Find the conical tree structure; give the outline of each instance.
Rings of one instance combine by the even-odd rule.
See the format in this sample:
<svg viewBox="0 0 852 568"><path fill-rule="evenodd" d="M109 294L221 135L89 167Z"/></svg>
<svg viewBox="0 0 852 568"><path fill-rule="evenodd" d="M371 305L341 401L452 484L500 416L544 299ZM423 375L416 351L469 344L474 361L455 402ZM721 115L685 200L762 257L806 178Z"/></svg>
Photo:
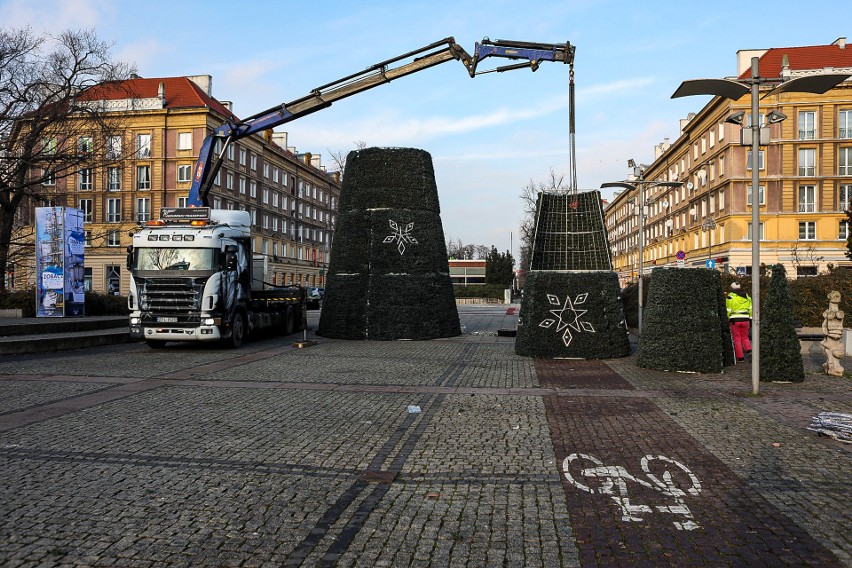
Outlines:
<svg viewBox="0 0 852 568"><path fill-rule="evenodd" d="M588 192L540 193L538 197L531 270L527 273L515 345L516 354L543 358L569 357L573 358L602 359L627 356L630 350L617 276L612 270L599 191Z"/></svg>
<svg viewBox="0 0 852 568"><path fill-rule="evenodd" d="M805 378L800 344L795 327L792 301L784 267L780 264L773 266L766 299L761 306L760 349L760 381L779 381L802 382Z"/></svg>
<svg viewBox="0 0 852 568"><path fill-rule="evenodd" d="M449 269L434 172L430 155L423 150L403 148L366 148L348 154L341 192L338 215L318 334L329 338L382 340L425 339L456 336L461 333Z"/></svg>
<svg viewBox="0 0 852 568"><path fill-rule="evenodd" d="M730 356L725 343L731 342L726 313L720 306L721 282L718 271L701 268L685 269L657 269L653 271L648 294L648 300L643 316L643 327L637 355L637 366L663 370L720 373Z"/></svg>

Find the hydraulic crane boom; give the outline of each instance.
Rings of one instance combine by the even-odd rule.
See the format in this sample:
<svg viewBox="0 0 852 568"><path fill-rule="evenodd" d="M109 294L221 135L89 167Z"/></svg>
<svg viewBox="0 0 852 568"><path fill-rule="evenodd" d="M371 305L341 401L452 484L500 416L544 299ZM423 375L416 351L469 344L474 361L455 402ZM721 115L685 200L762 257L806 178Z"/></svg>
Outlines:
<svg viewBox="0 0 852 568"><path fill-rule="evenodd" d="M476 44L473 57L456 43L452 36L442 40L374 65L362 71L313 89L309 95L269 109L237 122L228 122L215 129L204 141L198 158L188 199L188 206L209 206L208 196L217 172L220 168L228 145L239 139L267 130L330 106L333 102L389 82L395 79L453 60L459 60L465 65L471 78L483 73L499 72L528 67L535 71L541 61L560 61L566 64L573 64L575 49L570 43L554 44L500 40L492 41L486 38ZM477 72L478 63L489 57L501 57L525 62ZM213 151L218 140L223 141L217 153ZM411 58L414 60L393 67L392 65Z"/></svg>

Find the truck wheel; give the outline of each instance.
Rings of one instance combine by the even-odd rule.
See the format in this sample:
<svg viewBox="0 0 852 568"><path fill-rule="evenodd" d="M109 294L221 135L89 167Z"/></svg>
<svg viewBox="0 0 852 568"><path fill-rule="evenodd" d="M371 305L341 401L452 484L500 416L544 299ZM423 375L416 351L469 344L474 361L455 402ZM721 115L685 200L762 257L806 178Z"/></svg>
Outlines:
<svg viewBox="0 0 852 568"><path fill-rule="evenodd" d="M166 341L162 340L158 340L148 339L150 340L145 340L145 342L149 348L156 349L161 349L165 347Z"/></svg>
<svg viewBox="0 0 852 568"><path fill-rule="evenodd" d="M285 316L284 331L284 335L287 336L291 335L295 329L295 317L292 308L287 308Z"/></svg>
<svg viewBox="0 0 852 568"><path fill-rule="evenodd" d="M234 315L232 322L232 326L231 335L228 341L229 348L238 349L242 344L246 333L245 321L243 313L238 311Z"/></svg>

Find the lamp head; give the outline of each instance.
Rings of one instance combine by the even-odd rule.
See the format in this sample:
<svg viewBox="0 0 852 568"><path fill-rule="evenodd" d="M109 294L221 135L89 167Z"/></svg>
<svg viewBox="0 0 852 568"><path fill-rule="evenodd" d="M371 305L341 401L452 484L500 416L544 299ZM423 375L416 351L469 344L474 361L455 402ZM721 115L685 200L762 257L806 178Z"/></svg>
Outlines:
<svg viewBox="0 0 852 568"><path fill-rule="evenodd" d="M636 167L636 163L634 159L629 159L628 162L628 167L630 168L634 168Z"/></svg>
<svg viewBox="0 0 852 568"><path fill-rule="evenodd" d="M785 120L787 116L779 111L773 110L766 116L767 124L779 123Z"/></svg>
<svg viewBox="0 0 852 568"><path fill-rule="evenodd" d="M728 116L723 122L735 124L741 126L743 125L744 115L745 117L745 111L737 111Z"/></svg>

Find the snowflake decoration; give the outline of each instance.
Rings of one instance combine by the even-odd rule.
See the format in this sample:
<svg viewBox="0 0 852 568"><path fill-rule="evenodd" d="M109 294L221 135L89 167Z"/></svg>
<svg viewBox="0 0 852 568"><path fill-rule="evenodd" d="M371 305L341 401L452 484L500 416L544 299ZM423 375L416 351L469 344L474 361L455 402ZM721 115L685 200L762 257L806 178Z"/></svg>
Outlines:
<svg viewBox="0 0 852 568"><path fill-rule="evenodd" d="M397 249L400 255L403 255L405 251L405 243L418 244L418 241L410 233L414 226L414 222L407 224L404 228L400 228L399 224L393 220L389 219L389 224L394 233L385 237L383 243L387 243L398 242Z"/></svg>
<svg viewBox="0 0 852 568"><path fill-rule="evenodd" d="M584 331L594 333L596 332L593 326L590 322L581 320L581 317L589 310L578 309L577 306L586 302L588 298L589 293L583 293L576 296L572 302L570 296L566 296L564 305L560 300L558 296L551 294L547 294L547 298L550 305L557 307L549 311L556 318L548 318L542 321L538 326L549 329L556 324L556 333L562 333L562 339L565 346L568 347L573 339L572 329L579 333Z"/></svg>

